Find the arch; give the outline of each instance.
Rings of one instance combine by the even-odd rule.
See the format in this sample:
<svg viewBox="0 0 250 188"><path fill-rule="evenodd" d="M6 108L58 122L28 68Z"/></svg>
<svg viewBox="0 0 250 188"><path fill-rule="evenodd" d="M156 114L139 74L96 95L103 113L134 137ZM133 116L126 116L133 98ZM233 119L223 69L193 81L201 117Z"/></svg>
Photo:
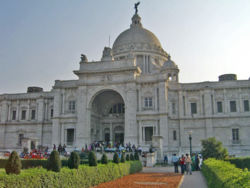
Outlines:
<svg viewBox="0 0 250 188"><path fill-rule="evenodd" d="M126 104L125 100L125 96L124 91L118 88L117 88L110 86L108 87L101 87L101 88L99 87L95 89L92 91L91 92L89 96L90 96L87 102L88 106L88 109L91 109L92 108L92 104L96 96L97 96L103 92L105 91L109 91L110 90L118 93L122 98L124 102L124 104Z"/></svg>
<svg viewBox="0 0 250 188"><path fill-rule="evenodd" d="M98 141L112 141L118 143L124 142L124 137L125 117L121 110L125 103L124 98L117 89L112 89L108 88L102 89L99 88L99 90L92 90L91 93L88 104L88 108L90 120L90 127L91 133L90 138L91 142ZM110 113L110 111L115 105L117 111L122 113ZM115 129L117 125L121 126L119 130Z"/></svg>

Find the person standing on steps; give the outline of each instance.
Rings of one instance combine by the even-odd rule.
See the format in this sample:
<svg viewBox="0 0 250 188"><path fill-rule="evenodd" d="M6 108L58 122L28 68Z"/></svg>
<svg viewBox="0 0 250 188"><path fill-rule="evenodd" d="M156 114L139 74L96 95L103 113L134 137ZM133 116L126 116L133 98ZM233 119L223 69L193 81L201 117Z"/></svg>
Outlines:
<svg viewBox="0 0 250 188"><path fill-rule="evenodd" d="M178 173L178 166L179 160L177 156L175 155L177 154L173 154L172 159L172 163L173 161L175 173Z"/></svg>

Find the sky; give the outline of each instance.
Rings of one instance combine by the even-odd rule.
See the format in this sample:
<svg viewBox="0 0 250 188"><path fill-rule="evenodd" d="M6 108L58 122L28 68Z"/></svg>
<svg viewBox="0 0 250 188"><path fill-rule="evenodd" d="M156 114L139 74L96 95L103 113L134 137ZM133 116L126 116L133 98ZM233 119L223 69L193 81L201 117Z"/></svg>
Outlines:
<svg viewBox="0 0 250 188"><path fill-rule="evenodd" d="M86 54L89 61L100 60L104 46L109 46L109 35L110 37L110 47L121 32L129 28L134 11L135 0L75 0L0 0L0 94L7 93L25 93L28 86L38 86L49 92L52 88L55 80L65 80L78 79L72 71L79 69L80 54ZM250 78L250 0L244 0L141 0L138 13L142 19L143 27L151 31L156 35L165 51L170 54L172 59L178 66L180 70L179 77L181 83L212 81L217 81L220 74L235 73L241 81Z"/></svg>

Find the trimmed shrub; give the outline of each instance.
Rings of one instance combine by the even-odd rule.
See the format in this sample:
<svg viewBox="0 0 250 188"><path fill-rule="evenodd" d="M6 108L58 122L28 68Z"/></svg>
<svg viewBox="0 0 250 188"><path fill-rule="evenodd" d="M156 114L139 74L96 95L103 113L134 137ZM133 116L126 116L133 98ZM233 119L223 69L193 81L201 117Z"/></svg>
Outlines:
<svg viewBox="0 0 250 188"><path fill-rule="evenodd" d="M6 174L18 174L16 175L20 174L22 165L21 166L21 162L18 155L16 151L13 151L9 157L8 161L5 167Z"/></svg>
<svg viewBox="0 0 250 188"><path fill-rule="evenodd" d="M51 170L55 172L60 172L61 166L61 162L60 157L58 151L52 151L50 157L48 158L47 165L47 170Z"/></svg>
<svg viewBox="0 0 250 188"><path fill-rule="evenodd" d="M250 172L246 170L242 171L244 170L235 167L235 165L231 164L228 162L220 160L212 159L208 159L204 161L202 168L202 172L204 176L205 177L209 188L214 188L212 187L221 188L246 188L250 187L250 180L249 182L250 176Z"/></svg>
<svg viewBox="0 0 250 188"><path fill-rule="evenodd" d="M139 160L139 156L138 152L135 152L134 156L134 160Z"/></svg>
<svg viewBox="0 0 250 188"><path fill-rule="evenodd" d="M141 171L141 165L139 161L135 161L131 162L121 163L119 164L109 163L106 165L99 164L98 166L92 167L84 165L80 165L78 170L75 169L63 168L58 173L41 168L34 168L21 171L23 172L19 176L13 175L7 175L0 172L0 187L20 187L24 188L29 187L67 187L74 188L85 187L85 188L89 187L93 187L101 183L111 181L129 174Z"/></svg>
<svg viewBox="0 0 250 188"><path fill-rule="evenodd" d="M130 157L130 161L134 161L135 159L134 160L134 156L131 152Z"/></svg>
<svg viewBox="0 0 250 188"><path fill-rule="evenodd" d="M80 159L83 160L88 160L88 152L82 152L78 155L80 155Z"/></svg>
<svg viewBox="0 0 250 188"><path fill-rule="evenodd" d="M89 166L97 166L97 162L95 153L92 151L90 152L89 153L88 159L89 161Z"/></svg>
<svg viewBox="0 0 250 188"><path fill-rule="evenodd" d="M113 163L114 163L118 164L120 161L118 154L115 152L113 156Z"/></svg>
<svg viewBox="0 0 250 188"><path fill-rule="evenodd" d="M245 169L246 167L249 171L250 169L250 157L240 157L238 158L233 158L225 159L225 161L229 161L231 164L235 164L237 168Z"/></svg>
<svg viewBox="0 0 250 188"><path fill-rule="evenodd" d="M71 152L70 158L68 160L68 167L71 169L78 169L78 167L80 163L80 158L79 154L75 152Z"/></svg>
<svg viewBox="0 0 250 188"><path fill-rule="evenodd" d="M103 164L108 164L108 159L106 154L105 153L102 155L101 162Z"/></svg>
<svg viewBox="0 0 250 188"><path fill-rule="evenodd" d="M130 158L128 153L126 156L126 161L130 161Z"/></svg>
<svg viewBox="0 0 250 188"><path fill-rule="evenodd" d="M124 163L125 161L125 155L126 154L122 153L121 158L121 163Z"/></svg>

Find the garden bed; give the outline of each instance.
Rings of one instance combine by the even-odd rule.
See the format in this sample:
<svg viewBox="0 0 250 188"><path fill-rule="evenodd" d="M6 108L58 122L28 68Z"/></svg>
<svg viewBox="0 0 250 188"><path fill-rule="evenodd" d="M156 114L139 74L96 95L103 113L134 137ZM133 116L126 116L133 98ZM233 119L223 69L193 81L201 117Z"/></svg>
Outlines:
<svg viewBox="0 0 250 188"><path fill-rule="evenodd" d="M177 188L181 180L182 176L181 174L171 173L135 173L137 174L128 175L113 181L100 184L94 188L114 188L112 187L126 188L130 187L137 188L145 187L149 188L153 188L157 187L158 188Z"/></svg>

